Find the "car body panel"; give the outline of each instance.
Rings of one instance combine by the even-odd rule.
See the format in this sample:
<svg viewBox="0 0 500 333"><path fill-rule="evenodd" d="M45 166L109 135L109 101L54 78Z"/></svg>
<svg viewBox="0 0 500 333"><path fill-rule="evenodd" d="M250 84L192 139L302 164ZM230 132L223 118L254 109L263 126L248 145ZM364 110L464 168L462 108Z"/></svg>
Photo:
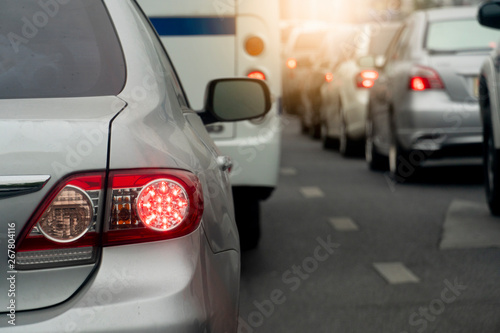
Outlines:
<svg viewBox="0 0 500 333"><path fill-rule="evenodd" d="M22 102L0 100L0 104L12 103L6 134L32 136L25 143L13 143L2 155L11 175L33 174L33 165L37 165L37 172L54 176L42 190L21 197L0 200L0 211L8 213L6 221L26 221L51 188L63 176L76 171L154 168L187 170L197 175L203 188L204 209L200 227L184 237L171 240L102 248L97 265L60 268L19 274L19 301L30 301L29 306L19 309L15 328L4 321L0 324L0 332L198 332L202 331L235 332L237 328L240 262L239 244L228 174L216 162L219 152L196 113L186 107L180 86L159 41L132 1L104 0L124 51L127 69L127 81L119 96L79 99L60 99L53 106L51 99ZM85 140L92 144L78 163L67 163L68 147L76 151ZM52 164L55 160L63 164L62 174L57 177ZM38 109L53 107L47 120ZM95 134L96 130L102 130L102 140ZM7 289L5 282L1 282L2 291ZM19 311L34 307L39 307L30 311ZM22 161L27 151L30 157ZM3 262L0 267L7 270Z"/></svg>
<svg viewBox="0 0 500 333"><path fill-rule="evenodd" d="M237 294L226 294L227 286L238 287L233 277L238 271L227 270L227 262L232 262L235 269L238 265L240 255L235 251L229 251L216 255L210 250L202 227L189 235L178 239L159 242L107 248L103 249L100 268L88 283L69 301L54 307L31 312L17 312L17 321L24 324L11 327L0 327L0 332L46 333L61 332L192 332L216 331L221 332L236 332L236 313L228 311L227 304L231 304L231 309L237 309ZM154 274L151 274L151 262L156 262ZM206 272L206 281L202 280L200 272Z"/></svg>
<svg viewBox="0 0 500 333"><path fill-rule="evenodd" d="M2 214L2 225L16 223L15 234L19 235L43 199L64 176L78 171L105 170L107 166L107 159L109 124L113 118L126 104L117 97L98 97L20 100L0 100L0 108L2 112L2 120L0 124L0 157L2 164L0 170L2 176L49 175L51 178L41 190L37 192L0 200L0 210ZM76 267L46 270L37 274L27 271L18 273L18 289L16 297L18 311L49 306L62 302L72 295L88 277L93 269L93 265L86 267ZM8 281L2 278L0 285L1 290L8 290ZM0 268L7 272L7 261L1 261ZM7 293L0 295L0 301L7 302ZM43 289L38 285L36 281L43 281Z"/></svg>

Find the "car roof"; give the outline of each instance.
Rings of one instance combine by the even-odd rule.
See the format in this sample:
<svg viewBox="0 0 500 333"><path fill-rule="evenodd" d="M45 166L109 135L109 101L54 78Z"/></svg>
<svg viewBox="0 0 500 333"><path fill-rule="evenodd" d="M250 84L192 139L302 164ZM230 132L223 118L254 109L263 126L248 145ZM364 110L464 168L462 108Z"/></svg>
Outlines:
<svg viewBox="0 0 500 333"><path fill-rule="evenodd" d="M478 8L475 6L467 6L465 7L447 7L434 9L430 9L425 11L427 21L439 21L460 19L467 18L475 18L477 14Z"/></svg>

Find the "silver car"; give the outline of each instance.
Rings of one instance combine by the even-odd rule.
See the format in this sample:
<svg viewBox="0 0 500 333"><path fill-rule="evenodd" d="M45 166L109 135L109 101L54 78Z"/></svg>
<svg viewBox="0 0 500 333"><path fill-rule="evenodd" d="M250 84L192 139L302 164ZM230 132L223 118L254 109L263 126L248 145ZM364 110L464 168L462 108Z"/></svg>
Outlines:
<svg viewBox="0 0 500 333"><path fill-rule="evenodd" d="M366 159L372 169L382 169L389 156L390 171L396 181L403 181L412 175L425 160L446 157L481 156L482 132L478 102L478 78L481 65L489 51L495 46L500 34L495 30L482 27L476 22L475 16L478 10L474 7L459 7L415 12L406 22L404 28L389 50L387 63L379 71L379 78L371 90L367 123Z"/></svg>
<svg viewBox="0 0 500 333"><path fill-rule="evenodd" d="M203 125L219 121L232 121L262 117L270 108L270 94L264 82L248 79L222 79L211 82L207 89L205 109L196 113L191 110L168 57L154 30L135 2L130 0L1 0L0 32L0 247L2 251L0 289L1 317L0 332L237 332L240 259L239 246L228 174L232 162L219 154Z"/></svg>

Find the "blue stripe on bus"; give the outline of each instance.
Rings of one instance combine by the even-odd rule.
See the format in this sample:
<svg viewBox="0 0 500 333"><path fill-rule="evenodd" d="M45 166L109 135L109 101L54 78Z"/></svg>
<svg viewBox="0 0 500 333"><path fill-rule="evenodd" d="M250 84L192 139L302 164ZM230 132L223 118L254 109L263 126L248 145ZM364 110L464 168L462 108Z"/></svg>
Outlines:
<svg viewBox="0 0 500 333"><path fill-rule="evenodd" d="M166 18L152 17L150 20L160 36L181 36L204 35L235 35L236 31L236 23L234 17L226 17L222 18L218 17L192 18Z"/></svg>

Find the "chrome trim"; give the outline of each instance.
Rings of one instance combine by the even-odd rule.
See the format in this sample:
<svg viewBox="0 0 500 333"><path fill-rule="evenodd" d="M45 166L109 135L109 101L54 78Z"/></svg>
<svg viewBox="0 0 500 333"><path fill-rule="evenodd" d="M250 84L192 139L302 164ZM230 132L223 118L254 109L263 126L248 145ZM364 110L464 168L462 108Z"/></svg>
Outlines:
<svg viewBox="0 0 500 333"><path fill-rule="evenodd" d="M36 192L42 189L52 176L48 175L27 175L25 176L0 176L0 199L8 197L16 196Z"/></svg>

